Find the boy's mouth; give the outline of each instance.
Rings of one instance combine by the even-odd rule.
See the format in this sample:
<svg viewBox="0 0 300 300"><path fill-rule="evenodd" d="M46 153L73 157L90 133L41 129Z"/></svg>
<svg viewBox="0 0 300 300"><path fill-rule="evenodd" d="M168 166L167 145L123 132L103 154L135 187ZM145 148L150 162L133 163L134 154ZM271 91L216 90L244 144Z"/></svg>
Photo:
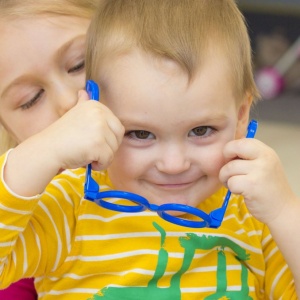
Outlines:
<svg viewBox="0 0 300 300"><path fill-rule="evenodd" d="M171 183L155 184L155 185L162 189L168 190L172 190L176 189L179 190L184 189L192 185L193 182L179 182L175 183Z"/></svg>

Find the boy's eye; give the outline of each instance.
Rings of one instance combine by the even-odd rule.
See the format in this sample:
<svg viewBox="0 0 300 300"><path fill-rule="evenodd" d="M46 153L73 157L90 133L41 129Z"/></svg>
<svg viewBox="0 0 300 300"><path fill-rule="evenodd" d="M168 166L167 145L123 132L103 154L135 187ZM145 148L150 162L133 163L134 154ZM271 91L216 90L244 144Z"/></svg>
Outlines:
<svg viewBox="0 0 300 300"><path fill-rule="evenodd" d="M197 136L201 137L206 136L211 134L213 130L211 127L207 126L201 126L197 127L191 130L190 135L193 136Z"/></svg>
<svg viewBox="0 0 300 300"><path fill-rule="evenodd" d="M68 70L68 73L75 73L80 71L84 69L85 67L85 61L81 61L81 62Z"/></svg>
<svg viewBox="0 0 300 300"><path fill-rule="evenodd" d="M140 130L134 130L136 131L131 131L125 134L128 136L135 139L153 139L154 137L152 133L148 131Z"/></svg>
<svg viewBox="0 0 300 300"><path fill-rule="evenodd" d="M19 107L23 110L29 109L37 103L42 97L45 91L46 90L42 89L38 91L33 98L24 104L23 104Z"/></svg>

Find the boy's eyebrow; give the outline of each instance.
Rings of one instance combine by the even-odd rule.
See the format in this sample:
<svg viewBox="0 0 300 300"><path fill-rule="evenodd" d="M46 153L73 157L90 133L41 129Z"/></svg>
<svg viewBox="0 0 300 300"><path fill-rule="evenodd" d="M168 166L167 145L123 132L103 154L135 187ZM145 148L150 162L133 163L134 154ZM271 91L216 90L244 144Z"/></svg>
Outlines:
<svg viewBox="0 0 300 300"><path fill-rule="evenodd" d="M192 119L186 119L187 124L188 123L199 123L199 126L204 125L208 125L216 122L221 123L226 122L229 118L226 114L222 113L212 116L196 117L196 116ZM121 123L126 127L127 126L135 126L139 127L148 126L153 126L153 124L149 118L149 122L145 119L136 119L130 118L129 120L120 118Z"/></svg>
<svg viewBox="0 0 300 300"><path fill-rule="evenodd" d="M200 120L198 121L201 123L222 122L227 121L229 119L228 115L227 115L223 113L219 113L221 114L217 114L213 116L204 117Z"/></svg>

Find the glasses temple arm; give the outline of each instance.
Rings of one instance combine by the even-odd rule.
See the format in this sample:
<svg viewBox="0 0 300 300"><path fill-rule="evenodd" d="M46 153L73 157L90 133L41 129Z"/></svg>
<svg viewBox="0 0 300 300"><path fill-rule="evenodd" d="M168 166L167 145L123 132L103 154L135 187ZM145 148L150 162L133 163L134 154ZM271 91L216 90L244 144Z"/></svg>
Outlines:
<svg viewBox="0 0 300 300"><path fill-rule="evenodd" d="M99 191L99 186L97 182L92 178L91 171L92 169L91 164L88 164L86 170L86 180L84 186L84 194L86 199L91 200L95 200L97 196L96 196ZM89 80L86 83L86 90L88 94L90 99L97 101L99 101L99 90L98 86L95 81Z"/></svg>
<svg viewBox="0 0 300 300"><path fill-rule="evenodd" d="M211 212L209 216L211 217L211 223L210 227L217 228L221 225L223 219L229 202L231 196L231 192L232 191L228 190L225 197L222 207ZM256 120L251 120L249 124L247 129L247 133L246 138L254 138L255 135L257 130L258 124Z"/></svg>

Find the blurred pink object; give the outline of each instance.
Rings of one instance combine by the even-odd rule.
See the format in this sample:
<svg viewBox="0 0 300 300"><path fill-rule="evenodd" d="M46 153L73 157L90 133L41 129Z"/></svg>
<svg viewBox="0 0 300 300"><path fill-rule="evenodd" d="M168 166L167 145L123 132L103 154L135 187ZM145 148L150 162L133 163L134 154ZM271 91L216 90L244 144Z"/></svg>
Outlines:
<svg viewBox="0 0 300 300"><path fill-rule="evenodd" d="M259 70L255 76L256 83L259 90L263 99L271 99L275 97L283 91L284 87L284 76L285 74L295 62L299 59L300 55L300 36L292 45L277 62L274 66L265 68Z"/></svg>
<svg viewBox="0 0 300 300"><path fill-rule="evenodd" d="M258 71L255 78L257 86L263 99L267 99L265 100L271 99L275 97L282 92L282 91L284 87L284 80L283 78L276 68L268 67L270 68L264 68Z"/></svg>
<svg viewBox="0 0 300 300"><path fill-rule="evenodd" d="M3 300L14 300L18 299L23 300L37 300L37 296L34 285L33 280L34 279L23 279L19 281L11 285L11 286L4 290L0 290L0 299Z"/></svg>

